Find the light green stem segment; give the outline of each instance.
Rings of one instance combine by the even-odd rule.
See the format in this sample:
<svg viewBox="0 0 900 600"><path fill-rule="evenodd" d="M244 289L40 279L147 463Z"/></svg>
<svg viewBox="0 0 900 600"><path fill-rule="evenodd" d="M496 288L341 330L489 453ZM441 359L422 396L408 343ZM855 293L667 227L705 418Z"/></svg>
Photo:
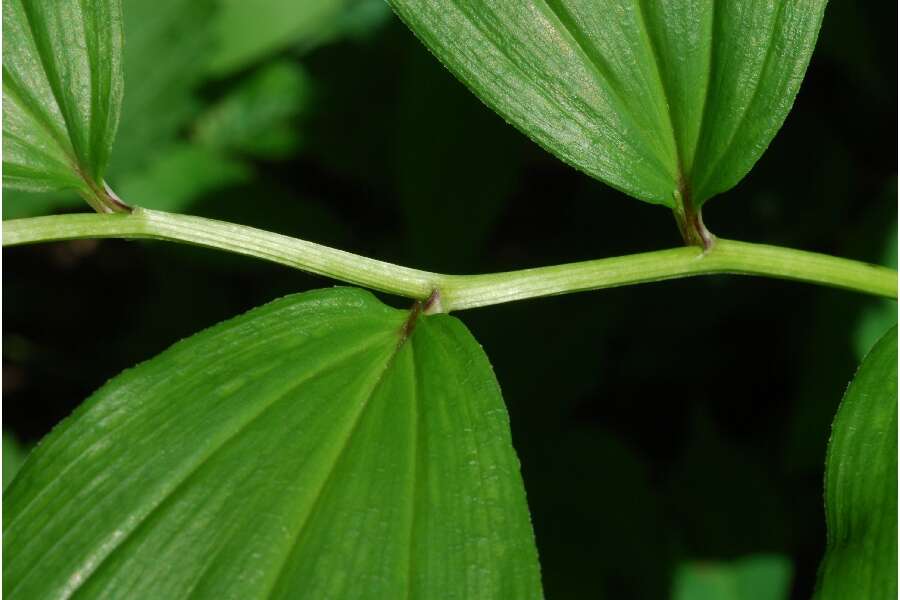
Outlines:
<svg viewBox="0 0 900 600"><path fill-rule="evenodd" d="M561 265L482 275L445 275L403 267L297 239L245 226L202 218L136 208L131 214L72 214L3 221L3 246L85 238L136 238L175 241L252 256L372 289L420 300L432 298L431 312L446 312L509 302L518 300L699 275L728 273L766 276L803 281L853 290L896 299L898 280L897 271L856 261L786 248L719 239L707 253L697 247L685 247Z"/></svg>

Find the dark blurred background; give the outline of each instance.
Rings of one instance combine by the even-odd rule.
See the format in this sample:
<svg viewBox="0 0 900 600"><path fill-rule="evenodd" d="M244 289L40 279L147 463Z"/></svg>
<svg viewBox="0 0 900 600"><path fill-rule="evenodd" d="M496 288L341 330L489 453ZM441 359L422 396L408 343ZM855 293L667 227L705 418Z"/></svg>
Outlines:
<svg viewBox="0 0 900 600"><path fill-rule="evenodd" d="M666 598L686 573L723 571L748 556L769 556L786 598L809 598L824 546L823 463L831 419L860 357L896 316L896 304L841 291L767 279L721 276L666 282L472 310L458 315L484 346L505 393L537 538L548 598ZM437 63L380 0L343 0L317 12L301 1L296 25L286 34L249 33L249 49L228 44L241 12L222 19L215 1L125 0L127 34L126 101L109 181L124 199L137 204L248 224L418 268L456 273L489 272L619 255L674 246L681 242L669 211L631 199L567 167L494 115ZM3 250L3 448L30 447L108 378L201 329L282 295L335 284L282 267L212 251L156 242L82 241ZM897 7L890 2L831 1L811 65L792 112L756 168L734 189L706 205L705 223L722 237L790 246L896 266L897 247ZM9 193L3 199L4 218L87 209L63 195ZM391 305L406 306L407 300L384 297Z"/></svg>

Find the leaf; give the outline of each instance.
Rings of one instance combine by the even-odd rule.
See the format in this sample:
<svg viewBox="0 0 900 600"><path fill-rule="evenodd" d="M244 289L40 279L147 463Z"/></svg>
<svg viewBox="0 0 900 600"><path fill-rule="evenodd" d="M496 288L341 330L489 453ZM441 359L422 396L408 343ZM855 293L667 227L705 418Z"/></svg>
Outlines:
<svg viewBox="0 0 900 600"><path fill-rule="evenodd" d="M75 193L63 191L41 192L30 192L8 188L3 190L2 215L4 220L30 217L49 214L59 209L66 208L78 209L84 206L84 201Z"/></svg>
<svg viewBox="0 0 900 600"><path fill-rule="evenodd" d="M676 207L676 192L699 208L711 196L733 187L753 166L782 124L792 104L812 52L826 1L760 0L601 0L390 0L398 15L450 70L498 113L555 155L588 174L641 200Z"/></svg>
<svg viewBox="0 0 900 600"><path fill-rule="evenodd" d="M212 75L220 77L237 71L266 56L303 41L314 43L320 35L326 35L332 24L340 18L349 0L257 0L251 3L244 0L221 0L221 10L217 12L213 25L219 45L209 60L209 70Z"/></svg>
<svg viewBox="0 0 900 600"><path fill-rule="evenodd" d="M391 9L384 0L356 0L350 2L347 7L332 24L330 30L323 32L321 40L322 44L343 39L351 40L357 42L366 42L375 36L392 17Z"/></svg>
<svg viewBox="0 0 900 600"><path fill-rule="evenodd" d="M301 143L296 119L308 106L312 97L312 84L306 72L298 64L280 60L264 66L239 83L231 92L204 112L197 120L195 128L195 140L214 149L272 158L288 155Z"/></svg>
<svg viewBox="0 0 900 600"><path fill-rule="evenodd" d="M539 570L522 484L499 389L483 351L460 322L448 316L419 317L382 305L368 292L341 288L288 296L196 335L109 382L48 436L37 448L4 497L4 594L11 598L62 597L195 598L448 597L527 598L540 596Z"/></svg>
<svg viewBox="0 0 900 600"><path fill-rule="evenodd" d="M785 557L780 555L760 555L744 557L731 563L708 562L690 562L681 565L676 569L673 600L785 600L789 597L792 572L791 562Z"/></svg>
<svg viewBox="0 0 900 600"><path fill-rule="evenodd" d="M195 199L228 186L245 182L251 178L251 168L211 150L195 144L173 143L164 149L146 168L122 178L119 190L122 196L135 205L147 208L170 211L181 211Z"/></svg>
<svg viewBox="0 0 900 600"><path fill-rule="evenodd" d="M825 493L828 546L819 572L818 599L860 598L897 598L897 518L898 454L897 437L897 327L893 326L878 342L863 361L845 395L834 421L826 464Z"/></svg>
<svg viewBox="0 0 900 600"><path fill-rule="evenodd" d="M203 75L202 60L207 56L212 42L209 23L214 8L212 0L122 0L126 43L124 47L123 66L129 89L123 99L115 152L111 158L106 177L117 191L128 203L157 208L164 202L170 209L184 206L185 202L161 197L163 190L157 191L149 203L129 195L135 179L145 181L161 163L171 163L172 142L199 109L199 102L193 94ZM6 196L3 207L4 218L19 218L42 215L61 208L78 207L83 201L73 194L53 192L44 195L17 192ZM205 172L197 175L202 181L211 178Z"/></svg>
<svg viewBox="0 0 900 600"><path fill-rule="evenodd" d="M32 1L27 0L3 0L3 181L6 186L35 191L76 189L86 196L103 195L102 183L118 121L123 89L123 79L121 58L123 38L120 2L116 0L85 2L77 0Z"/></svg>
<svg viewBox="0 0 900 600"><path fill-rule="evenodd" d="M110 167L110 175L124 199L131 201L118 186L119 178L141 171L148 164L158 160L189 122L202 109L196 93L204 75L203 62L213 48L211 20L215 12L214 0L123 0L124 23L127 42L124 49L124 67L129 89L123 100L122 115L116 149Z"/></svg>

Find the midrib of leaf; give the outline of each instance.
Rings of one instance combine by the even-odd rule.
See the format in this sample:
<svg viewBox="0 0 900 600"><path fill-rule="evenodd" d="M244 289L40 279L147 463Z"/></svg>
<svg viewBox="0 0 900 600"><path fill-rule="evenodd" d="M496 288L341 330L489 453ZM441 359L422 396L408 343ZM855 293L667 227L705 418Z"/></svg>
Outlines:
<svg viewBox="0 0 900 600"><path fill-rule="evenodd" d="M698 189L708 194L706 186L712 176L716 173L716 169L729 153L745 122L752 107L758 96L766 70L772 57L772 51L775 45L775 34L782 16L784 6L788 0L777 3L776 12L772 20L772 26L768 33L766 52L757 77L753 91L741 115L735 125L725 145L706 173L704 179L700 182L695 182L694 189ZM713 20L713 39L711 43L711 54L717 35L716 20ZM709 68L711 77L713 65L711 56ZM705 106L703 124L707 121ZM709 84L707 84L707 101L709 92ZM698 145L701 139L698 135Z"/></svg>
<svg viewBox="0 0 900 600"><path fill-rule="evenodd" d="M79 0L82 16L81 22L85 37L87 54L90 65L91 89L90 118L91 128L89 145L94 149L99 149L102 154L96 157L89 147L89 154L103 166L107 161L109 152L104 139L108 132L109 128L110 111L108 106L104 106L104 101L108 99L112 91L112 79L113 75L100 68L101 58L97 53L102 51L103 40L101 31L102 27L93 17L97 14L85 8L85 2L94 2L96 10L105 10L106 6L93 0ZM88 14L93 22L88 26ZM108 48L108 54L112 55L113 48Z"/></svg>
<svg viewBox="0 0 900 600"><path fill-rule="evenodd" d="M62 598L72 596L100 571L114 551L150 522L176 495L187 484L198 474L202 467L218 453L236 440L254 423L298 387L302 386L358 356L384 343L383 335L376 335L374 344L371 339L365 343L337 356L330 362L309 373L299 381L293 383L282 392L273 394L273 398L247 419L238 423L233 431L198 457L196 461L185 469L182 475L170 485L161 490L150 498L147 505L147 511L134 526L106 547L96 563L73 589L64 589ZM22 582L26 581L38 563L33 563L22 575L10 592L11 597ZM59 474L59 479L78 463L77 459L70 462L66 469ZM28 509L40 496L37 496L18 512L24 515ZM84 563L89 567L91 561L99 557L96 554L85 558ZM63 536L58 542L63 543L68 536ZM12 525L14 521L4 526L6 528ZM27 548L27 544L23 549L23 554Z"/></svg>
<svg viewBox="0 0 900 600"><path fill-rule="evenodd" d="M333 483L335 473L350 446L350 442L357 431L373 397L383 383L396 358L411 336L413 327L418 316L418 307L411 309L410 320L404 323L398 333L399 339L372 385L363 396L362 402L336 454L326 475L315 491L313 499L297 526L292 536L293 540L287 548L278 567L274 571L275 575L263 596L269 598L287 573L287 566L292 555L296 552L307 526L317 511L326 492Z"/></svg>
<svg viewBox="0 0 900 600"><path fill-rule="evenodd" d="M621 91L617 79L612 74L601 54L597 51L578 27L568 10L557 0L540 0L548 9L574 43L594 72L600 84L606 84L606 89L610 91L620 105L624 109L620 114L631 121L635 121ZM674 130L666 108L663 112L669 120L669 128L672 133L676 163L676 172L671 172L671 165L666 165L659 155L655 153L644 158L649 158L659 167L677 181L678 172L677 145L674 136ZM640 126L634 126L632 130L640 133L643 141L647 146L666 153L665 149L657 145L652 135Z"/></svg>
<svg viewBox="0 0 900 600"><path fill-rule="evenodd" d="M667 129L671 136L676 167L675 180L676 185L683 180L683 159L681 155L680 137L675 128L671 113L672 107L668 88L662 75L658 51L649 34L643 7L642 0L635 0L635 11L638 17L642 40L652 59L658 90L657 98L662 97L664 104L661 108L657 101L657 111L661 112L666 122Z"/></svg>
<svg viewBox="0 0 900 600"><path fill-rule="evenodd" d="M704 88L703 101L703 107L701 113L701 119L695 139L694 146L691 151L691 158L690 165L682 165L685 169L685 178L683 182L686 187L681 193L692 202L691 194L694 187L693 178L698 149L709 121L710 101L709 103L712 76L717 58L715 50L716 30L716 2L712 1L709 5L711 28L711 35Z"/></svg>
<svg viewBox="0 0 900 600"><path fill-rule="evenodd" d="M413 594L414 560L415 531L418 499L418 482L422 480L422 473L426 465L422 459L423 454L421 450L423 442L422 437L420 396L422 396L420 388L420 379L417 374L418 370L414 348L414 344L409 343L410 359L413 366L411 373L414 380L412 388L412 407L414 414L412 421L415 430L413 434L412 487L410 506L410 522L409 526L410 532L408 546L409 550L407 575L406 598L411 599Z"/></svg>

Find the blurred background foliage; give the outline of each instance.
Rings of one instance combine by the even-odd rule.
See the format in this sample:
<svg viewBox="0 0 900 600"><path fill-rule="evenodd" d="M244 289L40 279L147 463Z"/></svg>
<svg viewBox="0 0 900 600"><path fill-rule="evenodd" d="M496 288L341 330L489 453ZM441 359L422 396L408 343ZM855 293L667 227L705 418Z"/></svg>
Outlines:
<svg viewBox="0 0 900 600"><path fill-rule="evenodd" d="M474 310L460 315L489 354L508 403L543 567L544 587L549 598L777 599L809 597L824 548L823 467L830 422L857 362L896 316L896 303L796 283L736 277L711 277L588 293ZM630 199L565 166L502 121L448 74L380 0L124 0L127 42L125 103L108 182L132 204L244 223L418 268L458 273L486 272L559 263L669 247L681 241L668 211ZM245 258L158 242L84 241L4 250L3 411L4 484L24 452L107 379L205 327L287 293L333 285L330 281ZM706 206L709 229L725 237L779 244L897 266L896 6L831 0L809 72L787 122L754 170L738 187ZM78 198L7 191L2 202L4 219L86 209Z"/></svg>

